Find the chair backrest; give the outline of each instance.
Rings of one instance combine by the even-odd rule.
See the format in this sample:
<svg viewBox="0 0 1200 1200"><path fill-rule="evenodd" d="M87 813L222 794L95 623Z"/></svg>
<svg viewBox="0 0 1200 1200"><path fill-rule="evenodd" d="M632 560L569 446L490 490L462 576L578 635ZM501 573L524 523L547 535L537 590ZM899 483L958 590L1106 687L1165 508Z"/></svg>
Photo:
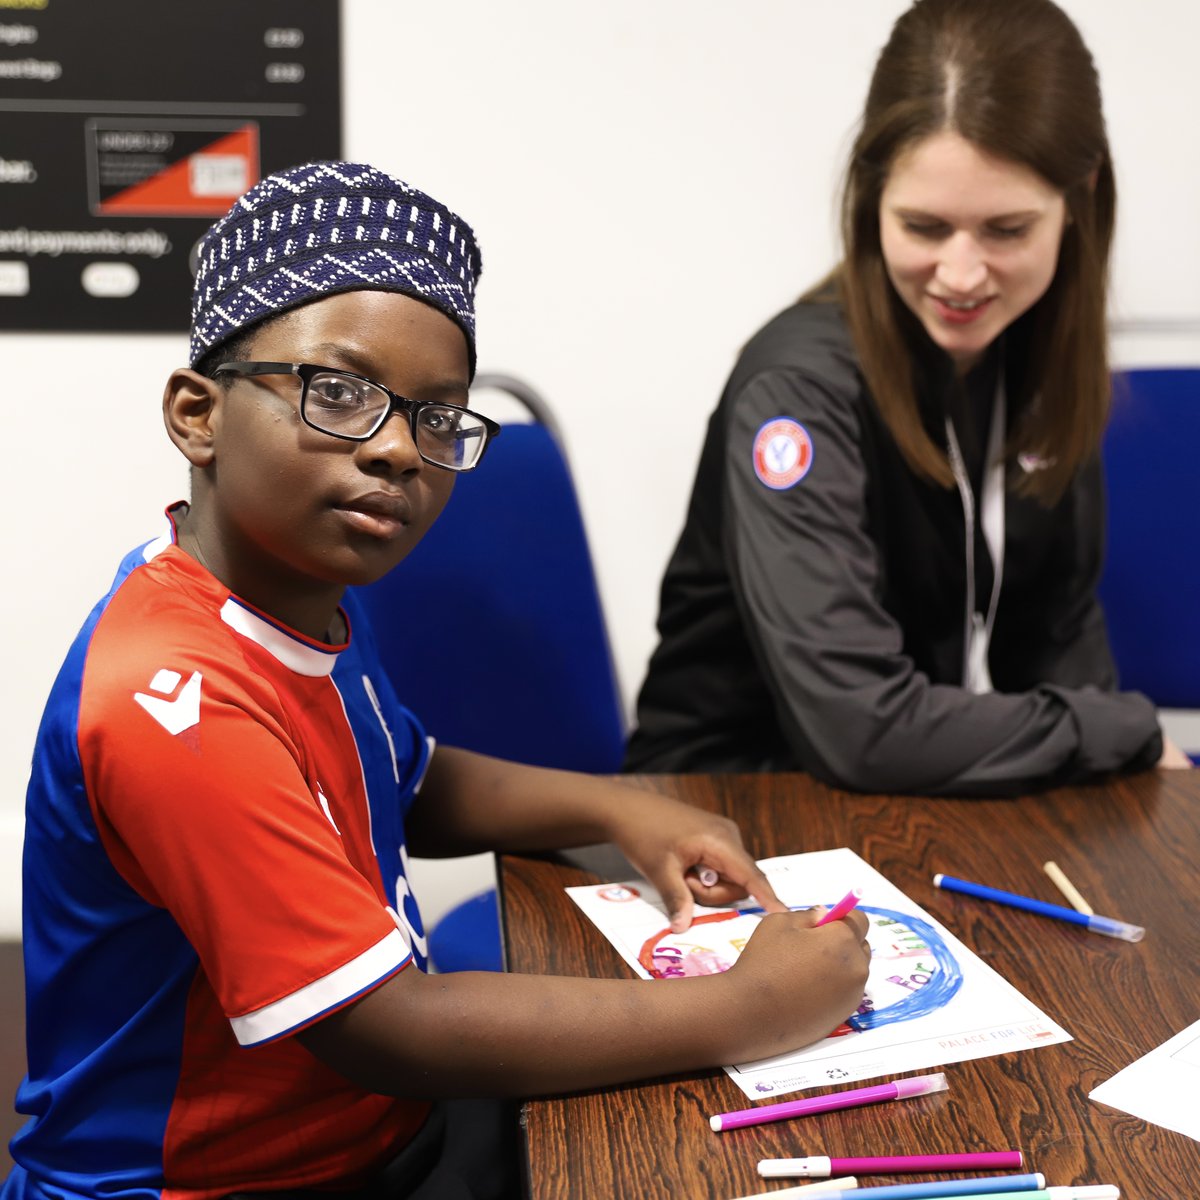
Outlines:
<svg viewBox="0 0 1200 1200"><path fill-rule="evenodd" d="M1113 408L1103 447L1108 497L1108 538L1105 570L1099 589L1122 687L1143 692L1161 708L1200 708L1200 562L1196 524L1200 515L1200 476L1196 470L1200 444L1200 368L1190 369L1134 369L1115 375Z"/></svg>
<svg viewBox="0 0 1200 1200"><path fill-rule="evenodd" d="M510 377L480 376L474 386L499 388L522 400L537 419L531 424L505 424L477 470L460 476L444 513L421 544L386 578L358 592L369 613L382 656L399 696L439 742L531 764L603 773L619 770L627 728L582 517L565 457L540 397Z"/></svg>

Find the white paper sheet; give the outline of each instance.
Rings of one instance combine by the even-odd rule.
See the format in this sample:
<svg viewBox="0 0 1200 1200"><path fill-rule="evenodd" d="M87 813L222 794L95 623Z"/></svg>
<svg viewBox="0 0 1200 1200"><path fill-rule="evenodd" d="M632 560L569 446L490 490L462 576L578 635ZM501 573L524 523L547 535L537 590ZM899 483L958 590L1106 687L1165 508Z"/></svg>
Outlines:
<svg viewBox="0 0 1200 1200"><path fill-rule="evenodd" d="M792 907L831 906L853 886L863 889L859 906L870 919L868 940L874 953L863 1006L831 1036L788 1055L724 1068L748 1097L759 1098L813 1087L880 1076L1067 1041L1072 1037L853 851L841 848L764 860L761 865L782 901ZM672 936L661 899L645 881L567 888L566 891L638 974L669 986L672 976L716 973L732 964L760 917L734 909L697 909L697 920L685 934Z"/></svg>
<svg viewBox="0 0 1200 1200"><path fill-rule="evenodd" d="M1088 1098L1200 1141L1200 1106L1195 1099L1200 1092L1200 1021L1197 1021L1093 1090Z"/></svg>

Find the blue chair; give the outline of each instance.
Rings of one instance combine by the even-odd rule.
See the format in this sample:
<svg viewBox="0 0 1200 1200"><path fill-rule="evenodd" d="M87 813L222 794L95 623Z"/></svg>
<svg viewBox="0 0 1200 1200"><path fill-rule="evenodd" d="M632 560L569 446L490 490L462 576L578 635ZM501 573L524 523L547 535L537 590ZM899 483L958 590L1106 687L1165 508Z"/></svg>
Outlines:
<svg viewBox="0 0 1200 1200"><path fill-rule="evenodd" d="M1200 479L1196 467L1200 446L1200 368L1190 369L1137 369L1115 374L1113 407L1103 446L1108 495L1108 538L1106 564L1099 589L1122 687L1144 692L1159 708L1200 708L1200 557L1197 552L1197 522L1200 517Z"/></svg>
<svg viewBox="0 0 1200 1200"><path fill-rule="evenodd" d="M444 513L425 540L389 576L358 592L369 613L382 658L402 702L415 711L438 742L524 763L596 773L615 773L620 769L626 732L624 711L582 518L558 429L544 401L526 384L508 375L479 375L473 390L492 389L514 397L533 419L528 423L505 423L478 470L460 476ZM429 934L431 959L438 970L503 968L494 889L446 914ZM395 618L398 613L426 615L431 635Z"/></svg>

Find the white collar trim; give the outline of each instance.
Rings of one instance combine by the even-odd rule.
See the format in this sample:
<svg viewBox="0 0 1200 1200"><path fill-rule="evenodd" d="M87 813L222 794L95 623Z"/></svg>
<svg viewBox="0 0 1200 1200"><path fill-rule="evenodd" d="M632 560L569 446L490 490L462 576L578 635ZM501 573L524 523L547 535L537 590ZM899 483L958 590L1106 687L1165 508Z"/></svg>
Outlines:
<svg viewBox="0 0 1200 1200"><path fill-rule="evenodd" d="M329 676L333 670L340 652L336 649L321 649L305 642L248 610L231 595L220 609L221 619L238 633L259 645L285 666L298 674L316 678Z"/></svg>

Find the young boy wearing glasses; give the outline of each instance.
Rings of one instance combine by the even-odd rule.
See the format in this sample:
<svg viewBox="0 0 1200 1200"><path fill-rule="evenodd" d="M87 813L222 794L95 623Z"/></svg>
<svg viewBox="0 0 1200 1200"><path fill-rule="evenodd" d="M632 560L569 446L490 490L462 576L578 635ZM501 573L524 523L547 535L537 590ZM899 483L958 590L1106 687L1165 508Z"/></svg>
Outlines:
<svg viewBox="0 0 1200 1200"><path fill-rule="evenodd" d="M695 898L720 904L750 893L772 914L783 910L730 823L674 801L599 779L519 766L434 744L393 694L349 585L369 584L402 561L448 502L457 472L478 467L498 426L466 408L475 362L473 295L481 264L471 228L432 198L369 166L319 162L283 172L256 185L203 239L193 302L191 366L171 374L162 405L169 436L191 464L191 499L169 508L170 531L130 555L73 646L51 694L38 738L28 800L24 887L30 1069L17 1103L32 1119L16 1137L4 1197L211 1197L260 1192L452 1197L510 1195L512 1147L486 1149L485 1109L441 1102L450 1097L508 1097L593 1087L775 1054L821 1037L858 1005L868 966L860 915L814 930L812 914L771 915L727 975L669 985L469 973L427 976L422 922L407 883L406 856L616 842L665 897L676 929L687 927ZM701 863L720 872L717 885L703 888L693 872Z"/></svg>

